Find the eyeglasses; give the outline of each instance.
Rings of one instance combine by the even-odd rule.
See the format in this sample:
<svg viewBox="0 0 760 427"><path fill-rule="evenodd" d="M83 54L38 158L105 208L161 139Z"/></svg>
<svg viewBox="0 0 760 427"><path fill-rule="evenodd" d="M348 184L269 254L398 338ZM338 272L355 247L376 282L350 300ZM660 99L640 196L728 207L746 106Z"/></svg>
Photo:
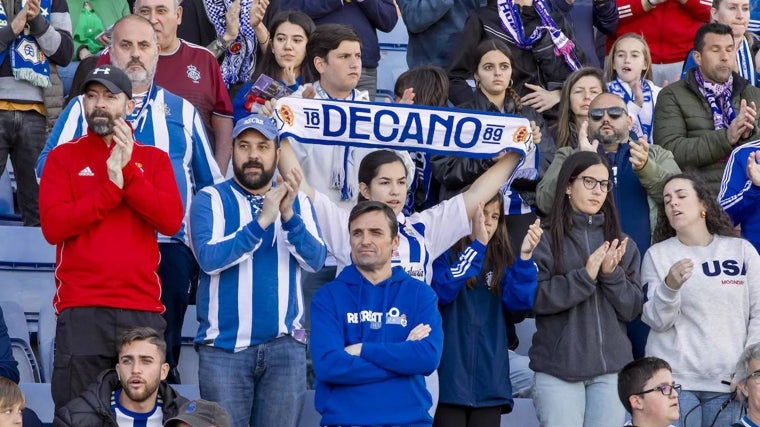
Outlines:
<svg viewBox="0 0 760 427"><path fill-rule="evenodd" d="M588 110L588 116L590 120L595 122L600 121L603 119L605 113L613 120L619 119L622 115L626 114L626 110L622 107L616 106L617 107L601 108L596 108Z"/></svg>
<svg viewBox="0 0 760 427"><path fill-rule="evenodd" d="M747 378L748 380L751 379L755 381L756 382L760 382L760 370L758 371L756 371L749 374Z"/></svg>
<svg viewBox="0 0 760 427"><path fill-rule="evenodd" d="M580 176L584 187L588 190L594 190L598 184L602 192L608 192L612 190L613 185L612 181L608 180L598 180L592 177L588 176Z"/></svg>
<svg viewBox="0 0 760 427"><path fill-rule="evenodd" d="M635 394L640 395L650 393L655 391L659 391L665 396L670 396L674 390L680 394L682 386L679 384L672 383L674 384L665 384L654 387L654 388L637 393Z"/></svg>

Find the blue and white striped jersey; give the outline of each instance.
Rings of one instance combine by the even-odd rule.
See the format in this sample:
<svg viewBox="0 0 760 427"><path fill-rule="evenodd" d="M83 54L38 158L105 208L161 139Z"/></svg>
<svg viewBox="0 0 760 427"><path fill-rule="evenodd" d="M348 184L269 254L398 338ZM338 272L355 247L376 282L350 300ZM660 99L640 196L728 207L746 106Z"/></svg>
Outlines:
<svg viewBox="0 0 760 427"><path fill-rule="evenodd" d="M186 230L189 212L189 204L192 198L201 188L223 181L223 177L215 161L202 120L194 106L189 102L156 85L151 85L146 98L141 107L134 110L125 120L132 125L135 140L145 145L152 145L168 152L185 210L182 229L173 236L159 236L159 242L169 242L173 239L189 244ZM88 127L84 111L83 96L80 95L69 103L59 117L37 162L36 173L40 177L49 151L56 146L76 139L86 133Z"/></svg>
<svg viewBox="0 0 760 427"><path fill-rule="evenodd" d="M470 225L463 196L460 194L425 210L405 217L401 212L397 217L399 225L399 247L392 255L392 266L400 266L412 277L430 284L432 279L433 270L432 265L435 260L461 238L470 233ZM337 261L338 273L345 267L352 263L348 222L350 210L340 208L326 196L316 191L314 206L328 249Z"/></svg>
<svg viewBox="0 0 760 427"><path fill-rule="evenodd" d="M298 340L302 331L301 321L304 309L301 281L301 268L313 273L321 268L325 259L326 251L311 203L305 194L299 193L294 203L295 216L283 224L280 217L264 231L257 222L258 213L251 205L248 193L232 179L220 184L203 189L195 198L191 206L190 217L192 247L202 271L197 294L197 311L200 324L195 343L202 345L209 345L232 352L263 343L284 335L292 335Z"/></svg>

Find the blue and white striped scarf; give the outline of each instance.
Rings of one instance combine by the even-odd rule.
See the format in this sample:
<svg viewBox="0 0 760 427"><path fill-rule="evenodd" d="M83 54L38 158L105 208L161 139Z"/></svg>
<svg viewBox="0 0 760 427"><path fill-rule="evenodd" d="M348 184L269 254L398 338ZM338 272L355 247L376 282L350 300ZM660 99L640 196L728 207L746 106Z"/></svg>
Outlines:
<svg viewBox="0 0 760 427"><path fill-rule="evenodd" d="M251 5L254 0L240 0L240 29L237 37L225 52L221 67L221 71L225 85L229 88L232 84L246 82L250 80L255 68L258 43L254 30L250 24L250 17ZM207 14L219 37L224 33L226 26L225 14L231 2L230 0L203 0Z"/></svg>
<svg viewBox="0 0 760 427"><path fill-rule="evenodd" d="M0 65L4 62L9 52L12 71L14 76L18 80L25 80L38 87L48 87L51 85L50 78L50 67L47 58L37 43L35 38L28 33L28 29L25 29L13 42L9 44L6 50L0 53ZM51 0L41 0L40 5L40 13L49 23L50 15ZM2 3L0 3L0 23L5 23L4 27L10 24L8 17Z"/></svg>

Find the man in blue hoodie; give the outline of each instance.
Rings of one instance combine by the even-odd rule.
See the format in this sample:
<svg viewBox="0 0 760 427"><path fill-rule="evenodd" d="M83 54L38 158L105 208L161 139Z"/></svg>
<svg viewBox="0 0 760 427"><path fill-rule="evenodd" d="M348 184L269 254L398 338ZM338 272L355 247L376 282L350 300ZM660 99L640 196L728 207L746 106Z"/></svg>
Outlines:
<svg viewBox="0 0 760 427"><path fill-rule="evenodd" d="M323 415L321 425L384 425L429 426L433 422L428 410L432 403L431 396L426 389L424 377L436 369L441 358L443 335L436 295L428 285L411 277L400 267L391 268L391 259L399 244L397 220L392 210L385 203L365 201L355 205L349 217L350 242L353 264L345 268L335 280L322 287L313 298L311 306L312 338L311 348L315 373L317 381L315 407Z"/></svg>

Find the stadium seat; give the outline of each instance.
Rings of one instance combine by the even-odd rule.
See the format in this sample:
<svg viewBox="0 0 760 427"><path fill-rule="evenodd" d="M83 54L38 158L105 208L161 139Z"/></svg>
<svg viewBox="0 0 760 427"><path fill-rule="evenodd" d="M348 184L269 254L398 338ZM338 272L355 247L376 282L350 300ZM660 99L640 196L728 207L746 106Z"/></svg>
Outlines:
<svg viewBox="0 0 760 427"><path fill-rule="evenodd" d="M390 33L377 32L381 58L378 64L377 73L377 83L378 95L375 100L377 102L394 102L393 89L396 81L399 76L408 69L406 60L408 36L407 30L403 22L400 18L397 24ZM386 95L390 93L390 98Z"/></svg>
<svg viewBox="0 0 760 427"><path fill-rule="evenodd" d="M42 303L40 310L37 336L37 340L40 369L43 382L50 382L52 378L52 374L54 353L54 348L56 329L56 316L51 300L47 300Z"/></svg>
<svg viewBox="0 0 760 427"><path fill-rule="evenodd" d="M25 397L26 403L26 407L33 410L41 420L44 425L48 426L52 424L55 410L49 383L28 383L22 381L19 385Z"/></svg>
<svg viewBox="0 0 760 427"><path fill-rule="evenodd" d="M11 301L15 301L23 308L32 333L37 332L37 318L42 301L52 301L55 291L54 277L55 263L55 247L49 244L42 235L40 228L36 227L4 226L0 225L0 241L9 243L0 246L0 284L3 290L2 298Z"/></svg>
<svg viewBox="0 0 760 427"><path fill-rule="evenodd" d="M198 399L200 398L200 394L198 385L194 384L171 384L171 387L178 393L182 396L190 400Z"/></svg>
<svg viewBox="0 0 760 427"><path fill-rule="evenodd" d="M12 221L21 221L21 216L15 213L14 204L13 191L11 183L9 167L8 169L7 164L0 178L0 219Z"/></svg>
<svg viewBox="0 0 760 427"><path fill-rule="evenodd" d="M185 314L182 329L182 348L178 362L178 369L180 373L180 377L183 384L198 384L198 354L194 347L194 340L197 333L199 324L196 315L196 305L189 305Z"/></svg>
<svg viewBox="0 0 760 427"><path fill-rule="evenodd" d="M503 415L501 419L501 427L512 427L516 426L523 427L538 427L539 425L535 412L532 399L519 398L514 400L514 405L511 413Z"/></svg>
<svg viewBox="0 0 760 427"><path fill-rule="evenodd" d="M519 341L519 345L515 352L521 355L528 356L528 351L532 343L532 339L533 335L536 331L535 318L525 318L522 322L515 324L516 331Z"/></svg>
<svg viewBox="0 0 760 427"><path fill-rule="evenodd" d="M18 365L21 381L26 382L40 382L41 377L38 364L30 342L30 336L25 314L21 306L12 301L0 301L0 305L11 342L13 356Z"/></svg>

